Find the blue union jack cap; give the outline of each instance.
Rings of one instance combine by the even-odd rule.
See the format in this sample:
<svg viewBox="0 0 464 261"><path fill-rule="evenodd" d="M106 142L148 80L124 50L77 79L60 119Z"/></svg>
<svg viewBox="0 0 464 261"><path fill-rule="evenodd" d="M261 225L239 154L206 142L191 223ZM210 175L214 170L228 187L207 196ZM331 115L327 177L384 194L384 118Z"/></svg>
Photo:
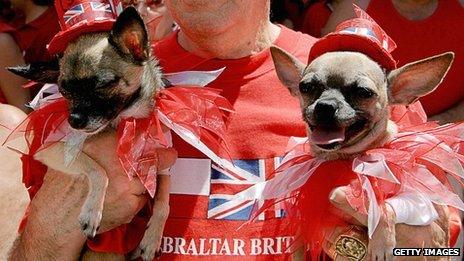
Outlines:
<svg viewBox="0 0 464 261"><path fill-rule="evenodd" d="M357 17L353 19L345 21L339 24L334 32L327 35L316 42L310 50L309 63L321 55L328 52L343 51L351 51L360 52L368 56L386 69L390 70L396 68L396 62L390 53L397 47L395 43L377 23L365 12L357 6L354 5L355 12Z"/></svg>
<svg viewBox="0 0 464 261"><path fill-rule="evenodd" d="M55 7L59 18L59 22L61 29L51 40L47 48L50 54L60 53L64 51L68 43L72 41L82 34L92 32L107 31L111 30L113 24L117 18L118 14L122 12L122 2L119 0L57 0L55 3Z"/></svg>

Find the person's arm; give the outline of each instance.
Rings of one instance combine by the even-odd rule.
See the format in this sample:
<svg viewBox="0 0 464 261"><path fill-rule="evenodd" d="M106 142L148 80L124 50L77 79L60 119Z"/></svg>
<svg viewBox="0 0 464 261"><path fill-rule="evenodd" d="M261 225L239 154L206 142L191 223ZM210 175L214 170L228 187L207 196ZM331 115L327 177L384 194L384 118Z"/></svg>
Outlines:
<svg viewBox="0 0 464 261"><path fill-rule="evenodd" d="M365 10L369 4L370 0L335 0L331 2L332 13L328 20L326 24L321 30L322 36L334 31L337 25L342 22L355 17L354 9L353 8L353 4L357 5L361 8Z"/></svg>
<svg viewBox="0 0 464 261"><path fill-rule="evenodd" d="M449 227L453 218L446 206L435 205L435 208L438 214L438 218L429 225L419 226L415 226L403 224L396 224L395 228L396 238L396 248L415 248L419 247L438 248L450 247L450 231L456 228ZM330 197L332 204L347 215L348 219L354 225L367 227L367 215L359 213L351 207L347 200L344 187L339 188L334 190ZM340 228L330 235L327 239L329 246L334 246L334 244L341 234L345 232L347 228ZM394 210L390 207L386 207L387 215L395 215ZM452 224L454 225L460 228L460 224ZM333 252L333 250L324 249L329 252ZM366 234L364 238L368 238Z"/></svg>
<svg viewBox="0 0 464 261"><path fill-rule="evenodd" d="M86 180L84 176L77 178L65 174L52 171L48 171L46 175L42 186L30 204L27 223L23 231L16 240L9 254L9 259L14 261L18 260L78 260L82 248L85 242L86 238L80 230L77 221L77 217L86 195Z"/></svg>
<svg viewBox="0 0 464 261"><path fill-rule="evenodd" d="M66 174L53 171L48 171L45 178L44 183L32 201L27 223L23 231L10 252L11 260L52 260L56 259L77 260L86 239L83 235L78 224L78 216L83 202L87 194L87 184L86 177L73 177ZM101 164L107 172L109 183L105 200L100 232L105 232L122 224L130 222L134 216L146 202L145 189L139 180L135 178L130 181L122 169L116 156L116 140L114 131L100 134L96 139L87 142L84 148L84 152ZM158 149L158 169L167 169L174 163L177 155L174 149Z"/></svg>
<svg viewBox="0 0 464 261"><path fill-rule="evenodd" d="M0 33L0 50L8 50L6 51L0 51L0 88L4 95L8 103L14 106L19 108L25 112L29 112L30 109L25 106L29 101L30 99L29 91L21 87L26 81L25 79L7 71L4 67L19 65L24 64L24 62L21 51L11 35L7 33Z"/></svg>
<svg viewBox="0 0 464 261"><path fill-rule="evenodd" d="M441 124L451 123L453 122L464 121L464 101L461 101L460 103L444 112L430 117L429 116L429 120L436 121L437 121Z"/></svg>

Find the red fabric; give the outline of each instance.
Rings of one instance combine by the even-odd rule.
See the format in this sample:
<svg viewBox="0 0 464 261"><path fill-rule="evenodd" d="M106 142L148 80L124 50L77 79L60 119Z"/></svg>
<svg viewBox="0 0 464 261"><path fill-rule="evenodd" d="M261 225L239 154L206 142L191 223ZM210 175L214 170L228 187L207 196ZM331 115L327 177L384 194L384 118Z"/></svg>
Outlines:
<svg viewBox="0 0 464 261"><path fill-rule="evenodd" d="M319 169L315 172L311 178L311 182L309 182L301 189L298 206L306 210L303 216L300 220L304 227L303 231L312 231L305 235L308 242L313 242L309 249L308 254L312 256L312 260L318 260L317 256L321 254L323 237L326 233L330 233L332 228L338 226L347 226L351 225L341 217L336 215L337 211L329 201L328 197L333 188L349 184L357 177L351 170L351 162L343 161L336 161L332 162L327 162L319 167ZM461 230L461 219L458 208L448 207L450 211L449 230L449 246L453 248L456 244ZM306 206L312 206L308 209ZM328 180L332 180L329 184Z"/></svg>
<svg viewBox="0 0 464 261"><path fill-rule="evenodd" d="M14 28L10 26L10 25L6 23L1 20L0 21L0 34L5 33L10 33L14 32ZM7 103L6 99L3 93L0 88L0 103Z"/></svg>
<svg viewBox="0 0 464 261"><path fill-rule="evenodd" d="M325 2L316 2L308 7L305 12L303 23L301 30L304 33L311 35L315 37L322 37L322 30L325 26L332 12L329 8Z"/></svg>
<svg viewBox="0 0 464 261"><path fill-rule="evenodd" d="M360 52L366 55L386 69L389 70L396 68L396 62L390 53L396 48L396 44L385 32L368 14L355 5L356 18L344 21L337 26L334 32L331 33L318 40L313 46L310 53L308 63L310 63L318 57L328 52L343 51L349 51Z"/></svg>
<svg viewBox="0 0 464 261"><path fill-rule="evenodd" d="M54 135L54 138L47 138L61 123L67 119L67 103L63 98L54 103L44 107L42 110L32 112L27 119L17 126L14 131L10 134L5 142L24 136L28 147L28 151L24 151L21 157L23 176L22 180L29 193L30 198L32 199L41 186L43 181L44 176L47 170L47 167L38 161L34 160L33 155L42 149L47 147L51 144L62 139L66 135L63 133L60 135ZM29 121L29 118L34 118L34 120ZM43 142L46 138L47 142Z"/></svg>
<svg viewBox="0 0 464 261"><path fill-rule="evenodd" d="M64 32L60 32L55 35L51 40L49 45L47 49L49 53L53 54L57 54L62 52L65 50L68 43L74 40L79 36L85 33L98 32L105 32L111 30L114 21L109 22L107 21L94 21L91 27L90 26L82 28L79 28L79 30L71 30Z"/></svg>
<svg viewBox="0 0 464 261"><path fill-rule="evenodd" d="M333 189L340 186L345 186L358 177L351 170L351 162L344 160L323 163L310 178L310 182L306 183L298 196L296 208L303 210L301 218L297 219L302 227L302 231L307 231L304 235L306 242L309 242L312 260L318 260L319 255L322 254L322 247L323 239L328 232L330 234L332 228L338 226L350 226L345 220L336 213L340 212L329 202L329 196ZM302 206L312 206L304 211Z"/></svg>
<svg viewBox="0 0 464 261"><path fill-rule="evenodd" d="M159 91L155 102L156 108L149 117L136 119L132 118L125 119L120 122L117 130L118 138L117 154L121 164L129 178L137 176L144 185L151 197L155 197L157 168L153 168L157 163L156 148L169 146L169 142L162 130L162 124L159 113L176 125L172 131L181 129L183 134L189 133L199 139L208 148L217 154L220 148L227 149L223 136L226 129L225 119L232 110L231 106L225 98L220 95L217 89L195 86L173 86Z"/></svg>
<svg viewBox="0 0 464 261"><path fill-rule="evenodd" d="M411 21L399 14L396 10L391 1L371 0L369 5L367 11L397 43L398 48L391 53L398 62L398 66L434 55L449 51L455 52L455 60L448 74L436 91L420 99L428 115L434 115L450 108L464 100L464 77L462 77L462 68L464 68L464 50L463 46L464 38L464 9L457 0L438 1L438 7L434 14L424 20L418 21Z"/></svg>
<svg viewBox="0 0 464 261"><path fill-rule="evenodd" d="M187 52L177 43L177 34L175 33L164 40L156 44L154 51L166 73L189 70L214 70L226 66L225 70L209 87L221 89L223 94L234 107L235 111L229 118L228 127L225 137L232 159L265 159L284 155L289 136L305 136L305 127L301 119L298 102L279 81L275 73L273 63L268 50L249 57L233 60L204 59ZM236 229L247 221L239 221L207 219L206 214L208 207L208 196L197 195L171 194L171 213L166 225L163 241L163 250L168 253L163 253L162 260L190 260L202 258L206 256L193 256L192 251L185 253L191 243L196 243L197 252L201 252L202 238L205 242L205 252L209 250L208 260L222 259L231 260L255 258L259 260L265 259L282 260L288 259L290 255L282 253L290 234L284 229L286 221L271 219L257 222L238 230ZM316 39L282 27L281 33L275 44L288 51L304 62L307 60L309 49ZM179 152L179 158L206 158L202 154L175 136L173 136L174 146ZM256 244L260 243L263 249L264 239L272 241L274 254L270 251L266 254L264 250L254 256L252 251L257 251ZM233 246L234 242L244 242L244 256L234 252ZM220 250L226 245L226 238L232 255L219 254ZM185 247L179 248L185 240ZM216 241L217 249L213 250Z"/></svg>
<svg viewBox="0 0 464 261"><path fill-rule="evenodd" d="M279 82L275 73L274 66L268 50L259 53L253 56L234 60L204 59L187 52L177 43L177 35L175 33L155 45L155 54L159 59L165 73L190 70L214 70L219 68L226 67L225 71L207 87L217 88L222 90L221 94L228 99L235 109L235 113L230 116L227 131L225 138L230 147L230 151L232 159L245 159L268 158L284 154L289 136L305 136L305 127L301 121L299 105L296 98L292 97L287 89ZM309 36L294 32L282 26L281 34L275 44L288 51L305 62L302 58L307 58L310 49L315 39ZM203 157L203 155L192 147L184 143L177 137L174 137L174 148L180 148L179 155L183 157Z"/></svg>
<svg viewBox="0 0 464 261"><path fill-rule="evenodd" d="M3 21L0 18L0 33L10 33L14 31L14 28L7 23Z"/></svg>
<svg viewBox="0 0 464 261"><path fill-rule="evenodd" d="M292 22L294 31L295 30L300 30L303 22L304 16L303 18L302 12L298 3L295 3L295 1L289 0L284 0L284 7L288 16L288 19Z"/></svg>
<svg viewBox="0 0 464 261"><path fill-rule="evenodd" d="M44 13L34 20L26 24L23 23L16 26L16 32L14 33L14 37L20 48L20 49L24 51L24 58L26 63L41 61L48 61L53 57L47 52L46 46L54 35L58 32L60 28L58 22L58 18L54 9L55 8L49 7Z"/></svg>
<svg viewBox="0 0 464 261"><path fill-rule="evenodd" d="M459 235L461 231L462 223L460 214L458 209L450 207L449 206L450 214L449 227L450 231L449 244L450 247L455 247L458 240Z"/></svg>
<svg viewBox="0 0 464 261"><path fill-rule="evenodd" d="M115 253L123 255L128 253L136 248L143 237L143 233L147 226L148 221L151 216L151 207L148 203L133 219L130 223L122 225L117 228L101 234L97 234L93 239L87 241L87 247L92 250L97 252L102 251Z"/></svg>
<svg viewBox="0 0 464 261"><path fill-rule="evenodd" d="M96 0L92 1L82 0L76 0L72 1L65 0L67 1L55 1L55 7L58 17L61 29L51 40L47 50L52 54L62 53L65 50L68 43L74 40L79 36L85 33L96 32L105 32L110 31L117 15L117 8L123 9L119 0ZM69 19L65 20L64 16L67 11L72 8L79 5L82 7L83 12L75 14ZM99 4L96 10L90 5L90 1L94 4Z"/></svg>

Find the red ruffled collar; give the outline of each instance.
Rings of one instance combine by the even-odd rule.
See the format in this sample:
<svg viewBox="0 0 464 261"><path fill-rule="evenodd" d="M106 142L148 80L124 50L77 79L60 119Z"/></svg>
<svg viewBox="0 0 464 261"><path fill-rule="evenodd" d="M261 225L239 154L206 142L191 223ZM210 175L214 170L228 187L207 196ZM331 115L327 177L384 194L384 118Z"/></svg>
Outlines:
<svg viewBox="0 0 464 261"><path fill-rule="evenodd" d="M176 133L182 138L220 164L225 160L216 154L220 151L227 151L223 136L226 128L226 118L233 109L228 100L219 94L220 90L196 86L173 86L160 91L155 98L155 108L148 118L133 118L123 119L117 127L118 139L117 153L120 161L129 178L138 176L147 189L149 193L153 198L156 187L156 161L155 148L168 146L171 141L167 139L162 129L163 125ZM80 140L70 151L73 155L64 155L69 162L75 158L75 154L80 152L83 141L69 125L67 121L68 115L68 102L63 98L56 99L31 113L9 136L4 143L25 135L28 150L22 154L33 155L39 151L57 142L62 141L75 144L75 140Z"/></svg>

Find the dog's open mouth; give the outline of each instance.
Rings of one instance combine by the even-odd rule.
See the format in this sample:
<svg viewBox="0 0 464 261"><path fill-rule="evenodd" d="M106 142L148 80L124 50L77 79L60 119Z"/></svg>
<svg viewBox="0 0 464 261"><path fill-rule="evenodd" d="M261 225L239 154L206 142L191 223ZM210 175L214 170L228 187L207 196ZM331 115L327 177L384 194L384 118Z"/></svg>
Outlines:
<svg viewBox="0 0 464 261"><path fill-rule="evenodd" d="M325 150L335 150L340 148L351 141L352 139L357 137L365 128L367 124L367 120L363 118L360 118L350 125L346 127L332 126L310 126L311 134L310 138L311 138L312 143Z"/></svg>

